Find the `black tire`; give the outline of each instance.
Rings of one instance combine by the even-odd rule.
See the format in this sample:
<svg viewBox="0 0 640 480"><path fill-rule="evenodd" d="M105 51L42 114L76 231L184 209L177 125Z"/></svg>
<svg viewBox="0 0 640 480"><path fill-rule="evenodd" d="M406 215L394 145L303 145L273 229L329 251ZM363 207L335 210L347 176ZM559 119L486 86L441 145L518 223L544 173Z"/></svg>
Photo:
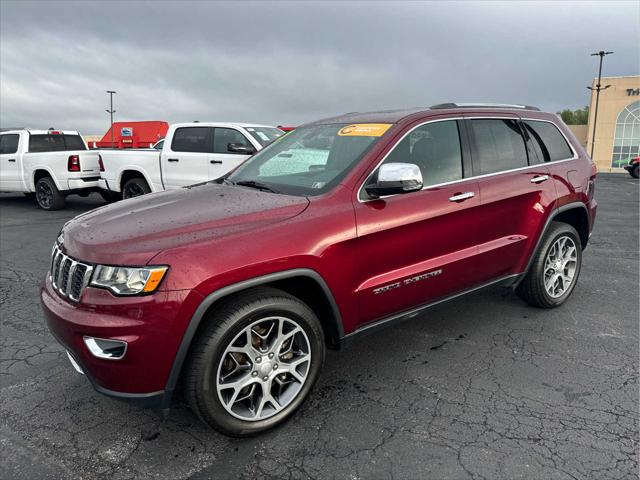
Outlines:
<svg viewBox="0 0 640 480"><path fill-rule="evenodd" d="M516 288L516 292L519 297L530 305L541 308L554 308L564 303L571 294L577 283L581 269L582 253L581 240L576 230L569 224L558 222L552 222L544 236L543 240L536 253L527 275ZM576 249L576 260L575 270L571 281L562 294L556 297L549 294L545 287L545 262L553 245L563 237L569 237L573 242Z"/></svg>
<svg viewBox="0 0 640 480"><path fill-rule="evenodd" d="M635 165L629 172L632 177L637 179L640 175L640 165Z"/></svg>
<svg viewBox="0 0 640 480"><path fill-rule="evenodd" d="M247 437L274 427L288 419L303 402L308 395L317 379L324 360L325 352L324 335L318 319L312 310L298 299L282 291L272 288L258 288L237 295L222 302L203 322L206 322L199 330L191 348L183 373L184 390L185 396L192 409L201 420L218 431L227 435L237 437ZM309 342L311 359L308 366L306 379L297 392L283 409L269 418L249 421L238 418L227 411L219 397L217 385L218 368L227 348L242 331L262 318L268 318L277 315L294 321L304 332ZM254 369L259 368L255 362L250 368Z"/></svg>
<svg viewBox="0 0 640 480"><path fill-rule="evenodd" d="M112 203L117 201L120 199L119 196L109 191L100 190L99 194L103 199L106 203Z"/></svg>
<svg viewBox="0 0 640 480"><path fill-rule="evenodd" d="M122 199L134 198L135 197L150 193L151 190L148 184L144 178L137 177L129 180L123 185L122 192Z"/></svg>
<svg viewBox="0 0 640 480"><path fill-rule="evenodd" d="M36 193L35 191L36 202L41 209L50 211L57 210L64 208L65 202L65 197L57 188L52 178L47 176L48 177L42 177L37 180L35 187Z"/></svg>

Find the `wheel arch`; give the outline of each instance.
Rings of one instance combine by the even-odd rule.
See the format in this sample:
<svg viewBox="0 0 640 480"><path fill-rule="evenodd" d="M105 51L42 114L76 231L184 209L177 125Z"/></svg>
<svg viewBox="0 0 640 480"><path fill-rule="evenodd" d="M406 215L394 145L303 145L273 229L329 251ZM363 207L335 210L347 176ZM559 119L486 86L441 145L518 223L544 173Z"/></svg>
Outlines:
<svg viewBox="0 0 640 480"><path fill-rule="evenodd" d="M270 286L284 291L298 298L307 304L318 316L324 332L328 347L337 350L344 335L341 314L332 292L320 274L312 269L294 269L265 275L227 286L213 292L204 298L193 315L185 332L175 357L165 388L164 408L168 408L171 397L175 389L182 370L183 365L198 330L208 313L212 311L218 303L232 295L247 291L257 287Z"/></svg>
<svg viewBox="0 0 640 480"><path fill-rule="evenodd" d="M587 208L585 204L581 202L573 202L557 208L549 215L527 262L526 267L520 275L520 278L512 285L515 289L529 271L542 243L544 237L553 221L556 221L569 224L576 229L580 237L582 249L585 250L589 237L589 218Z"/></svg>
<svg viewBox="0 0 640 480"><path fill-rule="evenodd" d="M134 178L142 178L147 184L152 191L152 184L147 176L142 171L130 168L126 168L121 172L119 180L117 184L119 187L121 193L123 190L124 184L128 181Z"/></svg>
<svg viewBox="0 0 640 480"><path fill-rule="evenodd" d="M37 182L40 178L46 177L50 177L53 181L57 188L61 191L66 189L61 186L58 180L51 170L45 167L39 166L34 169L31 179L32 183L28 186L35 192L35 186Z"/></svg>

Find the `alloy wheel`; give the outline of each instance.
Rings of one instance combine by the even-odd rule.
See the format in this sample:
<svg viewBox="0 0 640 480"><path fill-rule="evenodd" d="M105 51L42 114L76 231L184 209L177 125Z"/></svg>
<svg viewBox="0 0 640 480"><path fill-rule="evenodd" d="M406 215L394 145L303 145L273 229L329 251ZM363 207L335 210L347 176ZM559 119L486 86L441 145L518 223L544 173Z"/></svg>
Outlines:
<svg viewBox="0 0 640 480"><path fill-rule="evenodd" d="M40 181L37 185L36 190L36 195L38 203L44 208L48 208L51 207L53 200L53 192L50 186L45 182Z"/></svg>
<svg viewBox="0 0 640 480"><path fill-rule="evenodd" d="M134 184L127 185L127 186L124 193L124 198L126 199L144 195L145 193L143 189L140 185L133 183Z"/></svg>
<svg viewBox="0 0 640 480"><path fill-rule="evenodd" d="M296 398L307 380L311 362L310 342L305 332L294 320L279 316L274 316L258 320L243 329L229 344L226 348L217 369L216 386L218 396L225 409L233 416L245 421L257 421L269 418L282 411Z"/></svg>
<svg viewBox="0 0 640 480"><path fill-rule="evenodd" d="M553 244L549 250L546 257L544 267L544 286L547 294L554 298L560 297L568 291L574 281L577 265L577 248L573 239L568 236L560 236Z"/></svg>

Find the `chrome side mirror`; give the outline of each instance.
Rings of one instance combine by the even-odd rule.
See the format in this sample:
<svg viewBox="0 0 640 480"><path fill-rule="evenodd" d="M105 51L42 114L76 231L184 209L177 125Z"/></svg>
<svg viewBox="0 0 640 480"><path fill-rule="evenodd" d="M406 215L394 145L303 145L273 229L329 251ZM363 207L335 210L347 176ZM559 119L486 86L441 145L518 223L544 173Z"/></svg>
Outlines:
<svg viewBox="0 0 640 480"><path fill-rule="evenodd" d="M381 196L408 193L421 190L423 186L423 178L419 167L415 164L403 163L390 163L386 164L382 164L378 170L377 181L365 186L365 190L371 197L376 198Z"/></svg>

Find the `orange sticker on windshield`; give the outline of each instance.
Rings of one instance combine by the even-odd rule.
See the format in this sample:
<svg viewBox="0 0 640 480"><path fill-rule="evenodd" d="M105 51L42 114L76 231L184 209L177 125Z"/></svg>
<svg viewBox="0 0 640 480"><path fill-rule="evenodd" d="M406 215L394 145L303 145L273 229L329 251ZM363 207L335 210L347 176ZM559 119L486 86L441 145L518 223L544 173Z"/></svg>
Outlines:
<svg viewBox="0 0 640 480"><path fill-rule="evenodd" d="M339 136L358 136L379 137L383 135L392 125L390 124L354 124L343 127L338 133Z"/></svg>

